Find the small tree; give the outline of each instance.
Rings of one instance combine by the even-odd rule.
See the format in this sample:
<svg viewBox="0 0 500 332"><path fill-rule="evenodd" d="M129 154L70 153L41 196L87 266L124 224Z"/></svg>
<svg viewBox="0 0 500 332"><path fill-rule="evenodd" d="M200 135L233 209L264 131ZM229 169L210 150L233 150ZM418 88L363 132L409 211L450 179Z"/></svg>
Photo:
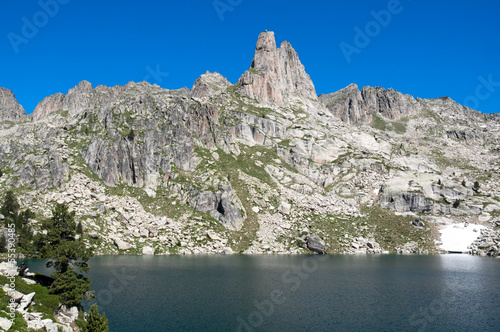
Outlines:
<svg viewBox="0 0 500 332"><path fill-rule="evenodd" d="M440 185L441 187L442 183L441 179L438 179L438 185Z"/></svg>
<svg viewBox="0 0 500 332"><path fill-rule="evenodd" d="M80 305L84 295L90 288L90 279L84 277L80 272L88 272L89 268L87 262L92 255L91 249L86 248L84 242L75 239L76 232L75 213L69 212L67 204L57 204L52 212L53 216L42 222L42 229L47 231L47 235L40 235L36 240L36 244L39 254L39 258L46 260L47 267L53 266L57 271L51 275L56 278L49 290L50 293L59 295L62 303L71 306ZM73 267L78 268L78 273Z"/></svg>
<svg viewBox="0 0 500 332"><path fill-rule="evenodd" d="M4 233L2 232L0 236L0 252L3 253L7 252L7 247L6 249L7 244L7 240Z"/></svg>
<svg viewBox="0 0 500 332"><path fill-rule="evenodd" d="M20 206L14 193L12 190L6 191L6 195L4 199L4 202L0 210L0 212L4 215L6 219L6 223L11 222L15 222L16 219L18 215Z"/></svg>
<svg viewBox="0 0 500 332"><path fill-rule="evenodd" d="M83 235L83 228L81 222L78 222L76 229L76 233L80 235Z"/></svg>
<svg viewBox="0 0 500 332"><path fill-rule="evenodd" d="M108 320L104 314L101 316L98 311L98 307L97 304L95 304L91 306L89 314L87 316L87 322L86 326L82 329L83 331L84 332L107 332L108 330Z"/></svg>
<svg viewBox="0 0 500 332"><path fill-rule="evenodd" d="M127 136L128 140L133 141L135 137L135 134L133 129L131 129L131 130Z"/></svg>
<svg viewBox="0 0 500 332"><path fill-rule="evenodd" d="M457 208L459 207L461 202L459 201L461 200L456 199L458 200L455 200L453 204L453 208Z"/></svg>
<svg viewBox="0 0 500 332"><path fill-rule="evenodd" d="M473 187L474 191L478 192L480 188L480 185L478 181L476 181L475 180L474 185Z"/></svg>
<svg viewBox="0 0 500 332"><path fill-rule="evenodd" d="M462 182L462 186L465 187L466 187L466 182L464 179Z"/></svg>
<svg viewBox="0 0 500 332"><path fill-rule="evenodd" d="M3 172L0 168L0 177L4 176L3 175Z"/></svg>

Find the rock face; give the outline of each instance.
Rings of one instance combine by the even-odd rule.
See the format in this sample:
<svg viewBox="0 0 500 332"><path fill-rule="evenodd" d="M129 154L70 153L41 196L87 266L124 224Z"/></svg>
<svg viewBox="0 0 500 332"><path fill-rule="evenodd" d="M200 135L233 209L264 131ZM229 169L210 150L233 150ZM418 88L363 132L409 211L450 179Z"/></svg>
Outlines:
<svg viewBox="0 0 500 332"><path fill-rule="evenodd" d="M410 116L418 113L422 108L420 101L409 95L405 95L392 89L387 90L379 87L363 87L361 92L356 84L352 84L347 87L337 92L326 95L321 95L319 98L332 113L343 121L354 124L367 123L371 121L373 114L379 115L392 120L396 120L406 116Z"/></svg>
<svg viewBox="0 0 500 332"><path fill-rule="evenodd" d="M31 116L34 121L39 120L58 110L67 111L72 115L79 114L86 110L92 110L95 108L108 108L114 103L128 95L135 95L139 96L142 94L151 92L155 90L162 90L158 86L149 84L144 82L140 83L131 82L127 85L121 86L108 87L100 85L94 89L89 81L81 81L78 85L68 91L66 95L58 93L45 98L38 104Z"/></svg>
<svg viewBox="0 0 500 332"><path fill-rule="evenodd" d="M300 61L297 53L288 42L284 41L277 50L274 32L267 31L260 34L257 43L254 57L250 69L243 74L237 83L241 92L251 98L254 98L265 104L287 105L294 97L303 98L317 99L317 97L314 86L304 67Z"/></svg>
<svg viewBox="0 0 500 332"><path fill-rule="evenodd" d="M225 77L218 73L211 73L207 71L207 72L199 77L195 82L191 90L190 94L192 98L200 99L205 101L217 93L221 92L226 90L231 84Z"/></svg>
<svg viewBox="0 0 500 332"><path fill-rule="evenodd" d="M26 117L26 112L22 106L18 102L11 90L4 88L0 88L0 121L5 120L18 120Z"/></svg>

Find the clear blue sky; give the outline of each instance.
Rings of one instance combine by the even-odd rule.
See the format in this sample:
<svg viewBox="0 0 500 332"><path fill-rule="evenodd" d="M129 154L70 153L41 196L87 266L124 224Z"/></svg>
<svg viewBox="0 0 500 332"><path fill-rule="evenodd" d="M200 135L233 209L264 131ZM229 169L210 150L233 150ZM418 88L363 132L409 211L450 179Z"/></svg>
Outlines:
<svg viewBox="0 0 500 332"><path fill-rule="evenodd" d="M89 80L94 87L100 84L113 85L146 80L168 89L191 87L196 78L207 70L220 72L234 83L250 65L258 34L266 29L275 31L278 44L287 39L296 50L315 84L318 93L334 92L352 83L390 88L422 98L446 96L485 112L500 112L500 1L490 0L463 1L400 0L400 6L394 6L394 0L335 1L209 0L158 1L148 0L41 0L41 3L62 3L57 10L51 5L44 11L38 1L3 0L0 19L0 86L11 89L29 114L45 96L60 92L65 93L82 80ZM370 12L378 12L392 9L390 20L385 15L381 25ZM357 26L364 33L369 32L369 40L355 39ZM350 47L349 63L340 45ZM32 23L38 32L29 29ZM218 3L219 13L213 4Z"/></svg>

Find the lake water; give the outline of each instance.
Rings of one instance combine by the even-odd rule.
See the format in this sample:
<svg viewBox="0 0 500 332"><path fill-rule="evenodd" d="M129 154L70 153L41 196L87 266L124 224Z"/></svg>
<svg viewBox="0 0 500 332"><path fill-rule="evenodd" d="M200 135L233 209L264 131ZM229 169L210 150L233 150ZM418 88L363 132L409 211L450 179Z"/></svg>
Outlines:
<svg viewBox="0 0 500 332"><path fill-rule="evenodd" d="M110 330L120 332L155 331L500 331L500 259L485 258L462 255L424 256L379 255L369 256L235 256L104 256L92 258L90 274L99 304L108 317ZM39 265L35 264L30 271L40 270Z"/></svg>

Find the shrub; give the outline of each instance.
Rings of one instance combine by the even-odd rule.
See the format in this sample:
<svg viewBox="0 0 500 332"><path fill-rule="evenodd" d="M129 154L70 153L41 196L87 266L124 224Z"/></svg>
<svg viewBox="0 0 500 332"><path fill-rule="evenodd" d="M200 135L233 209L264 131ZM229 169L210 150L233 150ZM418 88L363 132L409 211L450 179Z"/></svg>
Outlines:
<svg viewBox="0 0 500 332"><path fill-rule="evenodd" d="M453 204L453 208L458 208L460 205L460 200L456 199L458 200L455 200Z"/></svg>

